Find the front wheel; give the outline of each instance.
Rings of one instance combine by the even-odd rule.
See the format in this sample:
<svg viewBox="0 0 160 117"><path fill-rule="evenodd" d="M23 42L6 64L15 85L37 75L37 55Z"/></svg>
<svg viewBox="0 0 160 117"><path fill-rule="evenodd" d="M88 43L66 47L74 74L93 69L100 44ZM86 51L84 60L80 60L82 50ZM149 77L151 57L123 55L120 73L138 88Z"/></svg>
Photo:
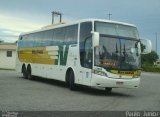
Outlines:
<svg viewBox="0 0 160 117"><path fill-rule="evenodd" d="M69 76L69 86L70 90L73 90L71 91L75 90L76 86L75 85L75 80L74 73L71 69Z"/></svg>
<svg viewBox="0 0 160 117"><path fill-rule="evenodd" d="M105 88L105 91L107 94L111 93L112 89L113 88L107 88L109 87Z"/></svg>

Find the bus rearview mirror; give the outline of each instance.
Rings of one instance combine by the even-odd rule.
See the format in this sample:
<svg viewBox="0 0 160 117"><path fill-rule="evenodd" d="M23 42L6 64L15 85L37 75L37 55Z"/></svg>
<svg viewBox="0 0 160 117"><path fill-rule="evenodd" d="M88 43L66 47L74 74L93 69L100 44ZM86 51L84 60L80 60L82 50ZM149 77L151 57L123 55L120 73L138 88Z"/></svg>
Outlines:
<svg viewBox="0 0 160 117"><path fill-rule="evenodd" d="M145 39L140 39L141 43L141 51L142 53L140 54L147 54L151 52L152 50L152 45L151 40Z"/></svg>

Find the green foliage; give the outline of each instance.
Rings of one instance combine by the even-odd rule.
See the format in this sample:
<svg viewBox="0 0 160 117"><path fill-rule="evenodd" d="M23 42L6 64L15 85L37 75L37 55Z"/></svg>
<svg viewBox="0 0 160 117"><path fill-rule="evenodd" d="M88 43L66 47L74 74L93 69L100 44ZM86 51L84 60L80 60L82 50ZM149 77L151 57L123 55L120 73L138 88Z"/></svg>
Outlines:
<svg viewBox="0 0 160 117"><path fill-rule="evenodd" d="M1 39L0 38L0 43L3 43L5 41Z"/></svg>
<svg viewBox="0 0 160 117"><path fill-rule="evenodd" d="M154 63L154 61L155 63L158 58L159 60L159 58L158 54L154 51L150 52L152 53L142 55L141 57L142 65L153 65Z"/></svg>
<svg viewBox="0 0 160 117"><path fill-rule="evenodd" d="M160 74L160 67L154 66L150 66L142 65L142 67L143 71L150 72L159 72Z"/></svg>

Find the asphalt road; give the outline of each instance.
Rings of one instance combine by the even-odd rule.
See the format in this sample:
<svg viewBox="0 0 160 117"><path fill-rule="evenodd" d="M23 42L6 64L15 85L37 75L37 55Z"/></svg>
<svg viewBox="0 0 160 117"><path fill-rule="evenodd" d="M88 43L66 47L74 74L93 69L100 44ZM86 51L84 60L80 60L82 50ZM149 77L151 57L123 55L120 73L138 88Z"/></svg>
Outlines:
<svg viewBox="0 0 160 117"><path fill-rule="evenodd" d="M70 91L64 83L52 80L48 80L39 78L32 81L30 80L23 79L21 74L14 71L0 70L0 110L7 111L5 110L20 111L24 110L29 111L48 111L52 110L57 111L55 110L68 111L107 111L105 110L114 111L125 111L130 110L134 111L143 110L153 111L160 110L160 74L152 73L142 73L141 86L137 89L113 89L112 93L108 95L105 94L103 90L94 89L83 87L78 87L77 91Z"/></svg>

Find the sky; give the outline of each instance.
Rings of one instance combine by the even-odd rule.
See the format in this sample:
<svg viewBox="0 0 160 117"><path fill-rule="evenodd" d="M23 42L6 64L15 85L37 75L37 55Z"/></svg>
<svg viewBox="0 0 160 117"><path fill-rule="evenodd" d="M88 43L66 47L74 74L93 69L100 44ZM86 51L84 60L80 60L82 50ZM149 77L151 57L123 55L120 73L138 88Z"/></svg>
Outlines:
<svg viewBox="0 0 160 117"><path fill-rule="evenodd" d="M156 50L156 31L157 33L157 43L158 53L160 56L160 0L0 0L0 40L4 40L6 42L14 42L18 39L18 35L23 32L26 32L38 29L46 25L51 24L51 11L58 11L62 13L63 21L69 22L70 21L76 21L76 20L92 18L107 19L109 18L108 14L111 13L111 20L119 21L129 23L136 25L139 31L140 38L146 39L150 39L152 42L153 50Z"/></svg>

